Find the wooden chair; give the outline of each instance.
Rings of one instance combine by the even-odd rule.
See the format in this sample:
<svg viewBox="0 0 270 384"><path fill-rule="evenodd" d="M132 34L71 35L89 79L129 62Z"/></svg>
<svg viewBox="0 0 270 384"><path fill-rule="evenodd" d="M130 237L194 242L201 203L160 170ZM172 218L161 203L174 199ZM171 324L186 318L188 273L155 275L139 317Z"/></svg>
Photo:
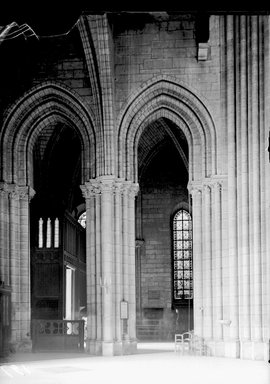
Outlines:
<svg viewBox="0 0 270 384"><path fill-rule="evenodd" d="M180 351L183 353L192 351L191 350L192 340L193 336L193 332L185 332L181 334L175 334L175 352Z"/></svg>

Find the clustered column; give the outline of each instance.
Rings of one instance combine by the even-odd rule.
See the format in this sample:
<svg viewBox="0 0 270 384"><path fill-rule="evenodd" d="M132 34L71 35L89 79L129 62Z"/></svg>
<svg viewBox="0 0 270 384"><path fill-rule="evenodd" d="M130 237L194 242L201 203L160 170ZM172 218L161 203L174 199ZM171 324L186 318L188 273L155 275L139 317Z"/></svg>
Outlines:
<svg viewBox="0 0 270 384"><path fill-rule="evenodd" d="M222 270L222 188L222 181L212 179L211 181L206 181L200 185L194 184L190 186L190 191L192 195L193 235L193 263L194 297L194 333L203 337L205 341L211 348L223 340L223 333L221 323L223 319Z"/></svg>
<svg viewBox="0 0 270 384"><path fill-rule="evenodd" d="M107 355L120 354L132 347L136 338L136 327L135 320L136 316L135 277L135 207L134 202L138 189L137 184L109 176L102 176L87 182L81 188L86 199L87 215L87 295L88 321L88 351Z"/></svg>
<svg viewBox="0 0 270 384"><path fill-rule="evenodd" d="M13 184L1 183L1 195L0 208L2 213L1 218L0 235L3 240L1 252L2 259L1 270L1 278L3 282L11 287L11 300L12 304L11 313L11 320L12 324L11 333L11 341L15 348L23 350L31 348L30 335L31 308L30 291L30 252L29 229L29 203L35 192L29 186L18 186Z"/></svg>
<svg viewBox="0 0 270 384"><path fill-rule="evenodd" d="M227 15L224 19L224 62L226 70L224 79L225 111L227 134L228 177L227 194L228 240L227 257L224 271L227 290L227 294L224 300L225 315L231 322L229 328L223 330L228 347L227 356L259 358L265 355L265 348L267 340L263 331L265 325L267 329L266 296L266 271L261 265L265 265L265 248L267 233L265 222L266 203L265 186L265 153L266 139L265 134L268 129L265 125L265 107L264 103L265 93L265 51L266 43L265 18L260 15Z"/></svg>

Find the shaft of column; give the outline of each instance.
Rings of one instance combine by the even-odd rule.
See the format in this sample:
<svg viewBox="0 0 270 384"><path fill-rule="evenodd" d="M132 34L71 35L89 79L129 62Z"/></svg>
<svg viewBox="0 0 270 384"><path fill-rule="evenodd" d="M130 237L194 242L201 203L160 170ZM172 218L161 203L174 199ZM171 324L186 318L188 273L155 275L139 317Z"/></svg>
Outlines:
<svg viewBox="0 0 270 384"><path fill-rule="evenodd" d="M253 209L253 244L254 248L253 257L253 277L254 275L253 283L254 289L253 294L254 300L252 308L253 310L253 325L252 329L253 333L252 336L255 341L260 341L262 337L262 293L261 288L262 284L261 277L261 258L260 235L260 160L259 156L260 152L259 143L259 116L258 112L259 110L258 89L259 85L258 80L258 16L251 16L251 78L252 102L251 106L252 142L252 160L253 164L252 181L253 195L252 199Z"/></svg>
<svg viewBox="0 0 270 384"><path fill-rule="evenodd" d="M204 305L203 309L204 313L204 337L207 339L212 339L213 335L213 328L212 297L212 259L211 240L212 242L211 233L211 190L210 186L204 186L203 197L204 220L203 253L203 277L204 281L203 286L203 297Z"/></svg>
<svg viewBox="0 0 270 384"><path fill-rule="evenodd" d="M86 270L87 292L87 303L88 323L87 327L88 333L88 338L91 340L96 340L97 336L97 298L96 275L97 277L96 268L96 247L95 236L96 228L95 223L96 203L96 199L95 195L90 195L86 200L86 266Z"/></svg>
<svg viewBox="0 0 270 384"><path fill-rule="evenodd" d="M128 267L129 243L128 226L128 213L129 215L128 208L128 188L127 184L123 192L123 208L122 206L123 212L123 297L127 302L129 299L129 285L128 276L129 272Z"/></svg>
<svg viewBox="0 0 270 384"><path fill-rule="evenodd" d="M102 308L100 280L101 273L100 272L100 256L101 258L100 249L100 189L97 182L92 180L93 181L87 182L81 186L81 189L86 202L86 274L87 296L87 348L89 352L97 353L96 342L101 342L102 338Z"/></svg>
<svg viewBox="0 0 270 384"><path fill-rule="evenodd" d="M0 261L0 281L4 282L5 286L10 284L10 271L9 248L8 217L8 193L5 188L5 184L0 185L0 256L1 254Z"/></svg>
<svg viewBox="0 0 270 384"><path fill-rule="evenodd" d="M269 184L268 184L265 165L269 165L267 155L267 151L263 150L267 142L268 130L267 124L265 122L267 121L266 112L268 101L266 101L265 94L266 89L265 85L268 81L266 79L267 75L265 70L266 64L268 67L267 55L265 47L268 43L266 36L267 25L266 21L268 17L260 15L258 18L259 30L258 38L259 40L258 54L259 66L259 123L260 145L260 193L261 197L260 206L261 228L260 227L261 249L261 265L265 266L262 270L261 285L262 283L262 303L261 301L262 309L262 337L264 341L268 341L269 338L267 334L264 330L268 328L268 306L269 300L267 284L268 280L269 280L268 275L267 263L268 255L266 248L266 239L268 235L268 232L266 228L266 223L268 212L266 198L267 200L268 188Z"/></svg>
<svg viewBox="0 0 270 384"><path fill-rule="evenodd" d="M96 306L97 314L96 318L97 324L97 341L101 341L103 336L102 325L102 318L103 314L102 305L102 288L100 282L101 277L102 273L101 265L102 261L101 246L101 196L98 191L95 196L95 247L96 279Z"/></svg>
<svg viewBox="0 0 270 384"><path fill-rule="evenodd" d="M103 334L103 341L108 342L113 342L114 335L113 334L114 325L113 306L112 298L113 299L112 291L113 283L112 279L113 275L113 266L114 262L113 258L112 233L112 186L110 182L105 183L101 187L101 245L102 267L102 272L101 276L103 289L102 294L103 298L102 302Z"/></svg>
<svg viewBox="0 0 270 384"><path fill-rule="evenodd" d="M235 99L235 63L234 40L234 15L226 15L226 46L227 50L226 61L227 80L226 89L226 105L227 109L226 118L227 120L228 144L228 265L229 269L227 272L228 279L227 279L229 299L229 309L231 325L230 328L230 339L235 342L239 337L239 318L238 295L238 265L237 242L237 198L236 167L236 144Z"/></svg>
<svg viewBox="0 0 270 384"><path fill-rule="evenodd" d="M194 309L194 331L196 335L204 337L203 328L203 308L204 304L203 299L203 275L202 252L202 194L201 190L196 188L191 191L193 203L192 204L193 218L192 223L193 221L193 286L194 291L193 295Z"/></svg>
<svg viewBox="0 0 270 384"><path fill-rule="evenodd" d="M118 342L122 340L121 317L120 309L120 305L122 298L123 293L122 290L122 229L122 183L120 182L115 184L115 298L116 296L115 302L116 324L116 339Z"/></svg>
<svg viewBox="0 0 270 384"><path fill-rule="evenodd" d="M222 283L222 217L221 196L222 186L218 181L214 186L214 207L213 230L213 235L214 239L213 243L214 247L213 272L213 303L214 335L214 339L221 340L223 337L223 332L222 325L218 322L223 318Z"/></svg>
<svg viewBox="0 0 270 384"><path fill-rule="evenodd" d="M32 198L34 194L30 195L30 191L28 187L19 187L19 214L20 222L19 220L20 238L20 312L21 316L20 323L21 340L31 339L30 338L31 306L30 281L30 249L29 216L29 204L30 198Z"/></svg>
<svg viewBox="0 0 270 384"><path fill-rule="evenodd" d="M242 302L240 318L240 326L241 338L248 340L250 339L250 261L249 259L250 255L249 232L249 204L248 155L248 137L247 104L247 71L246 67L247 57L247 46L246 42L247 20L247 16L240 16L240 61L242 64L240 68L240 108L241 140L241 188L242 192L241 199L242 219L241 232L242 243L241 258L242 289L240 291L243 295L239 298Z"/></svg>
<svg viewBox="0 0 270 384"><path fill-rule="evenodd" d="M20 261L19 254L17 246L19 242L18 233L19 235L18 215L19 197L15 190L9 193L9 229L10 237L9 235L10 261L10 274L11 296L11 301L12 305L11 312L11 343L17 343L20 339L20 311L19 307L20 299Z"/></svg>
<svg viewBox="0 0 270 384"><path fill-rule="evenodd" d="M136 285L135 276L136 273L135 268L135 246L136 248L135 239L135 197L138 191L138 187L136 184L132 184L129 190L128 213L128 217L129 221L128 225L129 235L129 261L128 259L129 267L129 327L129 333L131 341L136 339L136 290L135 283Z"/></svg>

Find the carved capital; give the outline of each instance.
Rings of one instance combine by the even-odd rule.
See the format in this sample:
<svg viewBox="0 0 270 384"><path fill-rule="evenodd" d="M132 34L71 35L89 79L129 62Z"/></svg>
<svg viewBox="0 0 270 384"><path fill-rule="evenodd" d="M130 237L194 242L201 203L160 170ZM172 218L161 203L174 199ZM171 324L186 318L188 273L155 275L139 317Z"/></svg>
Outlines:
<svg viewBox="0 0 270 384"><path fill-rule="evenodd" d="M145 242L144 239L136 239L135 246L136 244L136 248L140 248L143 247Z"/></svg>
<svg viewBox="0 0 270 384"><path fill-rule="evenodd" d="M29 203L34 196L35 194L35 192L31 187L27 186L19 186L15 189L17 189L17 193L20 200L27 200Z"/></svg>
<svg viewBox="0 0 270 384"><path fill-rule="evenodd" d="M16 184L6 183L0 183L0 194L8 197L13 200L27 199L29 201L34 197L35 193L34 189L33 189L29 186L17 186Z"/></svg>
<svg viewBox="0 0 270 384"><path fill-rule="evenodd" d="M218 181L217 180L214 184L214 188L216 192L221 192L222 190L222 182Z"/></svg>
<svg viewBox="0 0 270 384"><path fill-rule="evenodd" d="M4 182L1 182L0 185L0 196L3 197L8 197L9 193L8 188L7 189L8 184Z"/></svg>
<svg viewBox="0 0 270 384"><path fill-rule="evenodd" d="M198 187L193 188L191 191L190 189L190 193L194 199L195 196L201 196L202 194L202 189Z"/></svg>
<svg viewBox="0 0 270 384"><path fill-rule="evenodd" d="M102 193L107 192L111 193L114 192L115 186L115 178L114 178L110 176L101 176L99 179L100 186L101 192Z"/></svg>
<svg viewBox="0 0 270 384"><path fill-rule="evenodd" d="M139 190L139 184L133 183L130 181L125 181L124 179L116 178L109 176L101 176L97 178L90 180L83 185L80 186L84 197L88 198L106 193L118 194L122 195L126 194L131 197L135 197Z"/></svg>
<svg viewBox="0 0 270 384"><path fill-rule="evenodd" d="M137 195L139 191L139 184L135 183L132 183L129 188L129 196L135 198Z"/></svg>
<svg viewBox="0 0 270 384"><path fill-rule="evenodd" d="M100 195L101 192L99 183L95 180L91 180L80 186L83 195L86 199L89 198L94 197L98 195Z"/></svg>
<svg viewBox="0 0 270 384"><path fill-rule="evenodd" d="M192 196L193 197L198 194L200 195L202 192L203 186L201 182L197 181L192 181L188 183L187 187L189 192Z"/></svg>
<svg viewBox="0 0 270 384"><path fill-rule="evenodd" d="M208 184L204 184L203 187L204 192L207 193L211 193L211 185Z"/></svg>

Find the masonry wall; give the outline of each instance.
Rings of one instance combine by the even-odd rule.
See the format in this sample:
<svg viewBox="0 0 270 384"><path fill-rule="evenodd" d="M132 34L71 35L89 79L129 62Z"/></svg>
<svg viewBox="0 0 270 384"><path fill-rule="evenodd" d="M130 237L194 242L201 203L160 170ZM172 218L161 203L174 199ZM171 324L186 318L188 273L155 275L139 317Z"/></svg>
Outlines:
<svg viewBox="0 0 270 384"><path fill-rule="evenodd" d="M120 19L115 21L122 24L113 26L114 37L115 63L115 112L116 119L122 111L131 95L135 95L141 87L159 76L164 78L173 79L187 87L196 94L209 110L219 132L217 136L219 151L219 160L218 169L221 173L225 173L224 144L226 134L222 126L222 112L220 108L221 84L220 74L222 65L220 51L220 19L214 16L210 16L209 27L209 58L205 61L198 61L198 45L196 41L196 24L194 15L178 15L176 20L172 16L166 20L159 20L157 16L137 16L136 20L123 16L124 20Z"/></svg>
<svg viewBox="0 0 270 384"><path fill-rule="evenodd" d="M9 106L14 102L25 92L31 88L46 81L54 81L67 86L75 91L84 99L86 104L91 104L92 92L80 36L78 30L74 29L67 35L56 37L40 37L38 41L34 38L23 41L12 40L4 42L1 48L2 53L6 60L1 63L0 70L0 76L2 87L2 91L0 95L0 108L3 110Z"/></svg>

